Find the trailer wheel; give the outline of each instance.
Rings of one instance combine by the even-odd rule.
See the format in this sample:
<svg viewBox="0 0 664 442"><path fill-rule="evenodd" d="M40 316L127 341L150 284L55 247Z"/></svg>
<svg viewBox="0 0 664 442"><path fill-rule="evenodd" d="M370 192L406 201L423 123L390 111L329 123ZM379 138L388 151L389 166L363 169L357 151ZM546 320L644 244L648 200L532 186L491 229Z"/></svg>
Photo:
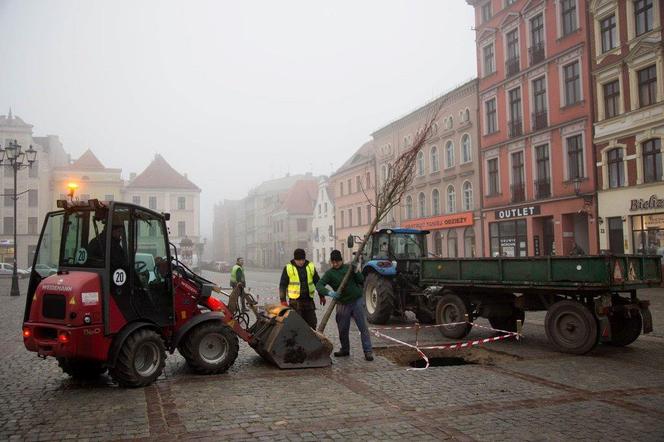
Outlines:
<svg viewBox="0 0 664 442"><path fill-rule="evenodd" d="M196 327L187 334L183 343L181 352L187 361L192 370L200 374L217 374L226 372L234 363L238 355L239 347L238 338L228 326L216 321L208 321Z"/></svg>
<svg viewBox="0 0 664 442"><path fill-rule="evenodd" d="M87 380L94 379L106 372L106 367L99 361L65 358L61 358L57 358L59 367L61 368L63 372L75 379Z"/></svg>
<svg viewBox="0 0 664 442"><path fill-rule="evenodd" d="M364 288L365 311L368 321L373 324L384 324L388 322L394 310L394 292L392 282L374 273L372 273L367 276Z"/></svg>
<svg viewBox="0 0 664 442"><path fill-rule="evenodd" d="M613 315L609 318L611 329L611 341L606 343L609 345L616 346L626 346L631 344L640 336L643 325L641 314L638 310L632 310L629 317L625 316L623 311ZM628 305L630 302L622 298L614 299L614 303L621 305Z"/></svg>
<svg viewBox="0 0 664 442"><path fill-rule="evenodd" d="M468 320L472 322L471 313L471 308L469 304L458 295L449 292L441 297L437 304L435 313L436 317L436 324L446 324L458 322L464 322L467 314ZM460 324L451 326L443 326L439 327L440 332L447 338L455 339L459 339L468 335L472 327L472 324Z"/></svg>
<svg viewBox="0 0 664 442"><path fill-rule="evenodd" d="M508 317L492 317L488 318L489 321L492 328L499 330L511 332L517 332L517 321L521 321L523 325L525 318L525 312L520 309L514 309L512 315Z"/></svg>
<svg viewBox="0 0 664 442"><path fill-rule="evenodd" d="M597 345L599 338L599 331L596 319L588 308L579 302L567 300L563 300L553 304L548 311L545 318L545 330L548 338L558 350L562 352L580 355L589 352Z"/></svg>
<svg viewBox="0 0 664 442"><path fill-rule="evenodd" d="M155 381L161 374L164 368L166 359L165 348L162 338L155 331L144 328L138 330L130 335L123 344L114 367L110 371L111 377L122 386L127 387L140 387L148 385Z"/></svg>

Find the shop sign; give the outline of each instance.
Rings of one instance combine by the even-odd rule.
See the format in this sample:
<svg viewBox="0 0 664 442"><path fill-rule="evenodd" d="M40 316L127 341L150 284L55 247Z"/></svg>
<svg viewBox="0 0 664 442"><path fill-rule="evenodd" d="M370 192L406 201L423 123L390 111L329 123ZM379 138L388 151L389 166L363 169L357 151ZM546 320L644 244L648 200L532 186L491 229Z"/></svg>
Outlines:
<svg viewBox="0 0 664 442"><path fill-rule="evenodd" d="M495 211L495 219L506 219L520 217L525 217L529 216L538 215L541 213L539 205L533 205L529 206L523 206L512 208L508 208Z"/></svg>
<svg viewBox="0 0 664 442"><path fill-rule="evenodd" d="M664 208L664 199L658 199L656 194L652 194L650 198L646 200L642 199L632 199L630 206L630 211L644 210L653 209L659 209Z"/></svg>
<svg viewBox="0 0 664 442"><path fill-rule="evenodd" d="M664 213L662 214L643 215L643 226L644 230L653 229L664 229Z"/></svg>
<svg viewBox="0 0 664 442"><path fill-rule="evenodd" d="M433 230L469 226L473 225L473 212L465 212L461 213L434 217L403 221L401 227L428 230Z"/></svg>

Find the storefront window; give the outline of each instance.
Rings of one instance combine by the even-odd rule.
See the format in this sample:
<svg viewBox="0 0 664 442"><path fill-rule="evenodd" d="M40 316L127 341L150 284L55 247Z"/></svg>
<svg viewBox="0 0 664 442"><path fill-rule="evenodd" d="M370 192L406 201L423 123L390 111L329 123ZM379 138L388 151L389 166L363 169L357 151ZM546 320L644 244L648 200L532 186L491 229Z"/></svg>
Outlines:
<svg viewBox="0 0 664 442"><path fill-rule="evenodd" d="M442 251L443 243L442 245L443 240L442 235L440 231L435 231L433 235L434 249L434 254L439 257L442 257Z"/></svg>
<svg viewBox="0 0 664 442"><path fill-rule="evenodd" d="M518 257L527 256L527 237L526 220L515 220L511 221L495 222L490 224L490 236L491 256L495 257L499 256L508 257Z"/></svg>
<svg viewBox="0 0 664 442"><path fill-rule="evenodd" d="M464 256L468 258L469 257L475 257L475 235L473 227L467 227L464 232Z"/></svg>
<svg viewBox="0 0 664 442"><path fill-rule="evenodd" d="M633 241L635 253L644 254L656 254L664 257L664 213L655 214L632 216Z"/></svg>
<svg viewBox="0 0 664 442"><path fill-rule="evenodd" d="M455 230L450 230L447 241L448 255L449 258L453 258L457 257L457 249L458 251L457 242L457 234Z"/></svg>

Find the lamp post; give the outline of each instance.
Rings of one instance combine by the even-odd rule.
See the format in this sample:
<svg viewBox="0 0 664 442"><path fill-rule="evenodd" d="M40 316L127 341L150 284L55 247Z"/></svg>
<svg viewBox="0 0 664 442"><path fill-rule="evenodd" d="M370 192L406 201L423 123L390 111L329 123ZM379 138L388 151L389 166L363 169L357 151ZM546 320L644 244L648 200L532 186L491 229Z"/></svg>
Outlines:
<svg viewBox="0 0 664 442"><path fill-rule="evenodd" d="M22 169L32 167L36 157L37 152L31 145L27 151L22 152L22 146L17 143L17 139L9 142L3 150L0 146L0 164L4 164L12 168L13 172L13 207L14 211L13 222L13 237L14 241L13 254L13 263L12 284L10 294L12 296L19 296L20 294L18 283L17 262L17 202L18 198L17 187L17 172Z"/></svg>

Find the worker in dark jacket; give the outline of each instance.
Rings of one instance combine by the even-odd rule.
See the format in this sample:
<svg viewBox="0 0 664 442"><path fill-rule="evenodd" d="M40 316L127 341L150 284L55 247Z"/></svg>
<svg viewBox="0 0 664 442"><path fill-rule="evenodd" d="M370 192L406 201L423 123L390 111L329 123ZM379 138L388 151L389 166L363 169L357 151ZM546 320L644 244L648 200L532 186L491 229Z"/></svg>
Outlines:
<svg viewBox="0 0 664 442"><path fill-rule="evenodd" d="M306 255L303 249L298 248L294 252L294 258L283 268L279 286L279 291L281 304L285 306L289 306L298 312L309 325L314 329L316 328L317 320L315 312L314 293L316 289L315 285L320 279L313 263L306 260ZM319 295L321 305L325 305L325 299L323 295Z"/></svg>
<svg viewBox="0 0 664 442"><path fill-rule="evenodd" d="M334 353L334 357L345 357L350 355L349 333L351 318L354 320L360 332L362 347L367 361L373 361L372 344L364 313L362 286L364 279L363 274L354 270L342 293L336 292L349 269L349 265L343 263L341 252L337 250L333 250L330 255L331 269L327 270L316 286L319 294L331 297L337 301L336 310L336 318L341 346L340 350ZM330 286L334 291L328 290L326 286Z"/></svg>

